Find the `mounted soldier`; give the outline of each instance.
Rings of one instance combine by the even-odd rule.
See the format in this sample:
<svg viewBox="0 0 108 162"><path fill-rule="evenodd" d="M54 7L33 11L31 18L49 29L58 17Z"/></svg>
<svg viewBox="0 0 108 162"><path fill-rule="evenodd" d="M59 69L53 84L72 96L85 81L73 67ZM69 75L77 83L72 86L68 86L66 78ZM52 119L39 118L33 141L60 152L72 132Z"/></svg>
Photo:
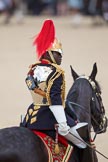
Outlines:
<svg viewBox="0 0 108 162"><path fill-rule="evenodd" d="M56 38L55 33L55 28L54 24L52 20L45 20L41 30L36 37L33 44L36 46L36 51L39 62L31 65L26 80L27 86L31 93L33 98L33 102L29 107L26 114L23 123L22 121L22 126L26 127L33 131L37 130L45 133L55 138L55 135L51 135L55 132L55 125L58 124L58 133L65 138L71 142L75 145L80 148L86 148L86 144L84 143L77 130L87 125L87 123L77 123L77 119L72 119L69 115L65 113L65 80L64 71L60 66L62 59L63 54L61 42Z"/></svg>

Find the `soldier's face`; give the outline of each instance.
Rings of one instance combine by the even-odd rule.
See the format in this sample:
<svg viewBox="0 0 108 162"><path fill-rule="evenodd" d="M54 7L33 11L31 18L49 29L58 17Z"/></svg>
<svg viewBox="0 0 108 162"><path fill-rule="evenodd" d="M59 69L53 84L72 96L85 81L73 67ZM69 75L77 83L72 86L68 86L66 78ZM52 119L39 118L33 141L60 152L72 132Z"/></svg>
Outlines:
<svg viewBox="0 0 108 162"><path fill-rule="evenodd" d="M62 61L62 56L59 52L53 51L53 56L57 64L60 65Z"/></svg>

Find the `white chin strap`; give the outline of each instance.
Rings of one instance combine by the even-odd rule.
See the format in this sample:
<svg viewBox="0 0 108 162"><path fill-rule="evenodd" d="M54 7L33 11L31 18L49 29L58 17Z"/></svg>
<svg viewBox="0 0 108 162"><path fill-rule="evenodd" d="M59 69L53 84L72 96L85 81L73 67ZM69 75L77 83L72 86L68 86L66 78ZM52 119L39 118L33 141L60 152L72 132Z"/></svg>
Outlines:
<svg viewBox="0 0 108 162"><path fill-rule="evenodd" d="M51 51L48 51L50 57L52 61L52 62L56 64L56 62Z"/></svg>

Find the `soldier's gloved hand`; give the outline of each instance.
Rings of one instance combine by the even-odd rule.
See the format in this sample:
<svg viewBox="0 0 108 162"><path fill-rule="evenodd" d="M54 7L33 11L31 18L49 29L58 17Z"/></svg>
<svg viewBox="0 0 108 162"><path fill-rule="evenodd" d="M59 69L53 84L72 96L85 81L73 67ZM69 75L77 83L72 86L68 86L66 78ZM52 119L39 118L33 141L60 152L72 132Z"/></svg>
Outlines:
<svg viewBox="0 0 108 162"><path fill-rule="evenodd" d="M49 107L53 114L58 123L59 127L58 128L59 135L60 134L64 136L67 134L68 134L68 133L70 129L71 128L67 125L67 121L65 113L64 108L62 105L53 105L49 106Z"/></svg>

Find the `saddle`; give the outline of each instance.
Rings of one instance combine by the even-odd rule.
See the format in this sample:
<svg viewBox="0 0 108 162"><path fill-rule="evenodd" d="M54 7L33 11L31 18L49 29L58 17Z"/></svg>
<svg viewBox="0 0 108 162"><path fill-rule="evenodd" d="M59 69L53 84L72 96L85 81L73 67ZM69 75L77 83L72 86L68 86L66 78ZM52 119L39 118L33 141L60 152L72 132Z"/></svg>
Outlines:
<svg viewBox="0 0 108 162"><path fill-rule="evenodd" d="M39 136L45 145L47 149L49 157L49 162L68 162L70 158L71 153L72 155L73 149L74 149L72 145L68 144L67 140L63 137L59 135L58 136L58 143L55 142L53 138L42 132L37 131L33 130L33 133Z"/></svg>

